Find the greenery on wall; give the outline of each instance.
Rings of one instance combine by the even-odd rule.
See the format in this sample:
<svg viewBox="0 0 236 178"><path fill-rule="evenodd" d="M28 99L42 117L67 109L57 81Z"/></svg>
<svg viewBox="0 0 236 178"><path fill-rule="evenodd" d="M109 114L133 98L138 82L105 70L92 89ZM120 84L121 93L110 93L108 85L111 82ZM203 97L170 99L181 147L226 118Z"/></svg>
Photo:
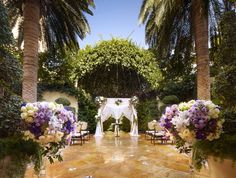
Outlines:
<svg viewBox="0 0 236 178"><path fill-rule="evenodd" d="M9 25L6 11L1 0L0 3L0 22L1 26L0 31L0 101L0 138L10 136L14 134L17 129L18 131L20 119L20 113L19 109L21 104L21 98L17 95L21 91L19 90L21 81L22 71L21 65L19 61L14 54L13 45L13 37L9 27Z"/></svg>
<svg viewBox="0 0 236 178"><path fill-rule="evenodd" d="M72 85L65 85L53 83L49 84L44 83L40 83L38 86L38 92L39 96L38 97L39 99L42 98L42 93L45 91L56 91L68 94L69 95L76 97L78 102L78 120L88 122L88 128L93 134L95 131L96 126L95 115L97 114L97 110L98 108L95 102L94 98L92 98L90 94L87 93L83 90L79 88L76 88Z"/></svg>
<svg viewBox="0 0 236 178"><path fill-rule="evenodd" d="M57 98L55 101L56 103L61 104L65 106L70 106L71 102L66 98L65 98L59 97L61 98Z"/></svg>
<svg viewBox="0 0 236 178"><path fill-rule="evenodd" d="M21 130L21 124L20 109L22 102L22 100L20 96L21 92L21 85L22 69L21 64L19 60L19 53L15 49L13 38L9 25L6 11L1 0L0 3L0 67L0 177L24 177L24 175L27 163L31 162L35 163L36 167L34 168L39 168L39 163L40 159L39 152L39 144L31 141L26 141L22 139Z"/></svg>
<svg viewBox="0 0 236 178"><path fill-rule="evenodd" d="M0 41L1 47L4 43L6 46L6 44L8 45L12 43L13 39L13 38L10 27L9 22L9 21L6 9L3 4L2 0L0 2L0 20L1 24L0 31Z"/></svg>

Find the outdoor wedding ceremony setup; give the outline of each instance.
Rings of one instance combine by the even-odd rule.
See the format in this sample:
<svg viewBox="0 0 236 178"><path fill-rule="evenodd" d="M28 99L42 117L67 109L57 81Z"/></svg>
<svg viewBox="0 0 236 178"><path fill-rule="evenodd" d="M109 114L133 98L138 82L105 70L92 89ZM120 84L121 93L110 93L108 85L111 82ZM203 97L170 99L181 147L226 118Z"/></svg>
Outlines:
<svg viewBox="0 0 236 178"><path fill-rule="evenodd" d="M0 178L236 178L236 173L236 0L89 0L0 0Z"/></svg>
<svg viewBox="0 0 236 178"><path fill-rule="evenodd" d="M113 117L115 120L114 127L115 125L115 131L116 136L119 136L119 125L123 116L130 120L131 125L130 134L132 136L138 136L138 121L137 112L135 108L136 104L137 106L138 99L137 97L129 98L112 98L96 97L97 101L100 105L99 110L98 108L98 113L96 116L97 122L96 131L94 136L97 137L101 137L104 135L103 128L103 122L107 120L108 118Z"/></svg>

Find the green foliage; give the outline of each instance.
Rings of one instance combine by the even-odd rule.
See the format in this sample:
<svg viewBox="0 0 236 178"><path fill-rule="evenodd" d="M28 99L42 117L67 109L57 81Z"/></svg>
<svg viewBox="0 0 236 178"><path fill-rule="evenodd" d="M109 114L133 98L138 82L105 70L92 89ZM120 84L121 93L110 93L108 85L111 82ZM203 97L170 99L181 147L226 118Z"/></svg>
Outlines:
<svg viewBox="0 0 236 178"><path fill-rule="evenodd" d="M56 103L61 104L65 106L70 106L71 103L68 99L64 98L57 98L55 101Z"/></svg>
<svg viewBox="0 0 236 178"><path fill-rule="evenodd" d="M81 1L73 0L59 0L55 1L51 0L42 0L39 2L40 16L40 36L42 41L46 42L48 49L55 48L55 50L58 46L63 50L65 45L70 47L70 48L74 47L78 47L78 37L82 40L90 30L88 22L85 15L86 14L94 15L90 9L90 8L95 6L93 0L85 0ZM6 0L4 2L8 9L8 14L11 21L11 27L14 27L15 23L19 23L18 28L19 34L18 41L19 47L23 41L23 20L19 21L16 19L23 19L24 11L23 7L26 2L23 0Z"/></svg>
<svg viewBox="0 0 236 178"><path fill-rule="evenodd" d="M7 12L3 4L2 0L0 2L0 25L1 23L0 30L0 46L4 44L5 45L9 44L11 43L13 39L11 31L9 25L8 17Z"/></svg>
<svg viewBox="0 0 236 178"><path fill-rule="evenodd" d="M176 79L174 75L172 79L164 79L163 82L160 83L160 86L158 90L158 95L161 99L162 98L168 95L176 95L179 99L181 101L185 101L190 100L196 98L196 89L195 76L194 74L186 76L186 75L179 76Z"/></svg>
<svg viewBox="0 0 236 178"><path fill-rule="evenodd" d="M153 99L152 100L148 100L140 101L137 108L138 118L138 124L139 130L143 131L147 130L147 123L155 119L159 120L158 115L159 117L158 106L157 100Z"/></svg>
<svg viewBox="0 0 236 178"><path fill-rule="evenodd" d="M236 118L236 96L234 91L236 91L236 52L235 54L236 48L236 15L235 11L230 11L225 13L222 17L220 25L221 31L221 42L215 56L215 62L218 68L219 73L218 74L215 79L214 88L214 97L218 100L220 105L223 107L223 111L225 119L231 119L235 120Z"/></svg>
<svg viewBox="0 0 236 178"><path fill-rule="evenodd" d="M230 159L235 161L236 159L236 154L235 150L236 146L236 136L234 133L233 135L223 134L219 139L211 141L206 141L208 140L203 141L199 141L192 147L194 148L193 153L194 153L193 156L194 157L193 162L195 167L199 169L200 169L202 164L201 164L203 160L207 158L209 156L213 156L222 159Z"/></svg>
<svg viewBox="0 0 236 178"><path fill-rule="evenodd" d="M7 137L14 135L19 129L20 117L20 113L19 109L22 102L19 96L16 95L16 93L20 93L19 88L21 88L20 85L22 73L21 65L19 61L13 53L12 48L12 36L6 14L6 11L1 0L0 2L0 25L1 23L0 32L0 138Z"/></svg>
<svg viewBox="0 0 236 178"><path fill-rule="evenodd" d="M3 177L24 177L24 175L27 163L33 162L35 166L34 168L36 172L39 172L40 166L42 161L41 158L40 153L41 149L38 143L35 142L31 140L22 140L21 136L17 135L16 137L1 138L0 141L0 159L1 161L6 158L10 159L8 161L4 163L0 162L0 172Z"/></svg>
<svg viewBox="0 0 236 178"><path fill-rule="evenodd" d="M85 76L91 73L99 66L104 65L108 68L112 65L119 65L125 67L129 69L134 69L137 73L145 78L150 84L152 88L156 88L158 86L158 82L162 79L161 74L159 70L158 65L155 61L155 57L152 52L142 49L138 47L130 41L122 39L113 39L109 41L102 41L93 47L87 46L84 50L80 50L77 55L71 57L76 57L76 74L79 80Z"/></svg>
<svg viewBox="0 0 236 178"><path fill-rule="evenodd" d="M21 65L19 61L15 56L11 54L11 51L7 51L6 49L0 47L0 87L6 88L5 89L5 91L15 92L20 93L19 88L21 88L20 85L22 73L22 69Z"/></svg>
<svg viewBox="0 0 236 178"><path fill-rule="evenodd" d="M55 83L55 82L59 84L73 84L73 78L72 80L73 74L73 58L68 58L66 54L68 53L64 52L63 52L57 49L56 50L52 49L48 51L40 54L39 57L39 68L38 73L39 81L43 83Z"/></svg>
<svg viewBox="0 0 236 178"><path fill-rule="evenodd" d="M175 51L175 55L182 56L189 58L189 56L193 46L193 37L194 33L192 33L194 28L193 17L193 2L189 0L190 1L170 1L168 0L164 1L144 0L140 10L139 19L141 23L145 24L145 39L149 46L157 50L158 55L165 58L170 56ZM209 0L204 2L201 8L203 12L209 12L210 18L211 20L209 24L210 30L210 35L214 34L216 27L217 29L218 12L220 12L220 5L218 0ZM207 18L208 13L201 14Z"/></svg>
<svg viewBox="0 0 236 178"><path fill-rule="evenodd" d="M21 98L19 96L11 94L2 98L2 97L0 98L1 102L0 103L0 138L7 137L11 136L18 132L20 132L20 124L21 120L20 115L20 109L22 102Z"/></svg>
<svg viewBox="0 0 236 178"><path fill-rule="evenodd" d="M114 126L111 126L112 123L115 123L115 119L113 117L109 117L106 121L103 122L103 130L106 131L113 131L114 130Z"/></svg>
<svg viewBox="0 0 236 178"><path fill-rule="evenodd" d="M177 96L173 95L168 95L170 96L165 96L162 100L163 103L167 105L168 104L178 104L179 102L179 98Z"/></svg>
<svg viewBox="0 0 236 178"><path fill-rule="evenodd" d="M130 132L131 126L130 120L125 117L122 117L120 128L120 130L121 130L125 132Z"/></svg>
<svg viewBox="0 0 236 178"><path fill-rule="evenodd" d="M162 113L164 113L167 106L167 105L164 104L160 106L159 111L159 115L160 117Z"/></svg>
<svg viewBox="0 0 236 178"><path fill-rule="evenodd" d="M98 66L90 73L81 78L79 82L79 85L93 96L119 97L127 97L127 98L135 95L139 96L140 94L148 92L150 89L150 85L141 75L137 74L137 71L120 65L120 64L109 65L107 68L105 63L102 65Z"/></svg>

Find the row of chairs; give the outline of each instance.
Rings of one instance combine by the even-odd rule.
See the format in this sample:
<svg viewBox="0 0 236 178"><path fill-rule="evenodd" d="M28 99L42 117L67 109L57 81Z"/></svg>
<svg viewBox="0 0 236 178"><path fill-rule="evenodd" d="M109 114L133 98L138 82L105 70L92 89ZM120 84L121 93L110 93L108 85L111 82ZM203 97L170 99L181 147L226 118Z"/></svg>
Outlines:
<svg viewBox="0 0 236 178"><path fill-rule="evenodd" d="M150 140L152 141L150 142L154 144L155 145L159 140L161 144L166 143L169 141L172 143L174 142L171 139L171 135L168 131L163 129L163 128L160 127L160 123L156 121L152 121L148 123L148 130L146 130L145 135L145 139Z"/></svg>
<svg viewBox="0 0 236 178"><path fill-rule="evenodd" d="M90 133L88 129L87 131L88 125L88 123L83 121L80 121L76 123L76 128L74 132L72 133L70 141L70 145L76 144L77 143L81 145L81 146L86 142L84 141L88 141L90 138Z"/></svg>

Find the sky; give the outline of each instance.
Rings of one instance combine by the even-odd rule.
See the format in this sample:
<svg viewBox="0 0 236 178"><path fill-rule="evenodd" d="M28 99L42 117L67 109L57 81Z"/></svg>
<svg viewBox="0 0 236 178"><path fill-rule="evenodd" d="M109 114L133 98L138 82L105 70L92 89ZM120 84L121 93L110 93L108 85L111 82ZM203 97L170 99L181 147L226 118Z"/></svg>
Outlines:
<svg viewBox="0 0 236 178"><path fill-rule="evenodd" d="M108 40L113 37L124 38L129 38L139 46L142 47L147 48L147 45L145 45L145 40L144 25L140 25L138 22L138 17L140 8L143 0L94 0L95 2L96 8L93 10L94 14L93 16L86 15L88 21L90 25L91 31L86 37L83 41L79 40L80 46L82 49L87 45L92 45L96 44L99 40Z"/></svg>

